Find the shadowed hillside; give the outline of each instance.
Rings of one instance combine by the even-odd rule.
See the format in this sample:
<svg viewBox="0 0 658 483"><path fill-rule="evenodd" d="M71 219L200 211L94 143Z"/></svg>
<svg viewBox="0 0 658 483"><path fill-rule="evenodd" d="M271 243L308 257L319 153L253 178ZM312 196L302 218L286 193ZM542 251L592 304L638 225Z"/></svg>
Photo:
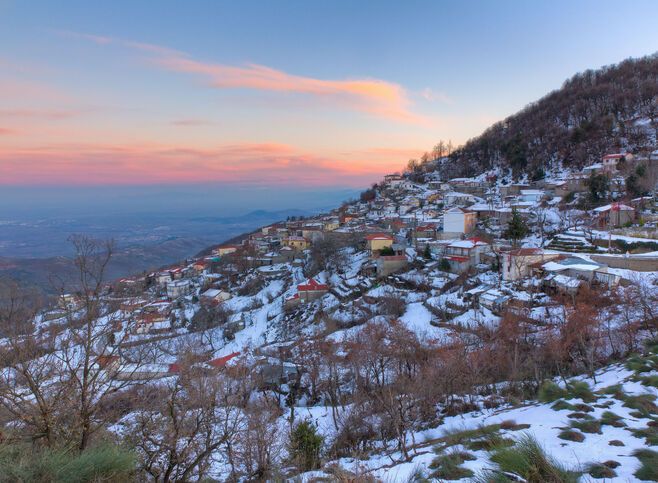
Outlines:
<svg viewBox="0 0 658 483"><path fill-rule="evenodd" d="M552 92L513 115L491 126L480 136L470 140L450 156L450 163L444 163L442 169L447 176L470 176L495 166L509 167L516 173L526 172L531 173L539 167L553 166L560 162L564 165L577 168L598 160L604 154L622 149L637 153L655 150L658 125L658 53L643 58L626 60L618 64L580 73L567 80L560 89Z"/></svg>

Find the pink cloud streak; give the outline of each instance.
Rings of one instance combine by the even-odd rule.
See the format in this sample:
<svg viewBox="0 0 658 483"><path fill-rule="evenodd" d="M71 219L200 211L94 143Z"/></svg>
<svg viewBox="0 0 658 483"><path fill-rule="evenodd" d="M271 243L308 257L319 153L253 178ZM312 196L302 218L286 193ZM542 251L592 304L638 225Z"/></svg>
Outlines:
<svg viewBox="0 0 658 483"><path fill-rule="evenodd" d="M204 77L210 87L217 89L248 89L266 91L298 93L332 101L345 108L362 112L378 117L399 122L430 126L433 122L428 118L413 112L406 90L398 84L378 79L327 80L290 74L267 66L250 63L240 66L235 66L194 60L186 53L158 45L118 39L114 38L66 31L59 31L60 35L87 40L100 45L115 44L150 54L152 63L169 71L196 75Z"/></svg>
<svg viewBox="0 0 658 483"><path fill-rule="evenodd" d="M329 185L362 186L377 180L385 170L382 166L368 166L360 160L311 154L289 145L274 143L251 144L247 143L220 146L212 149L155 145L122 146L118 145L97 146L93 145L56 145L0 151L0 185L61 185L168 184L216 182L230 182L260 184L300 184L320 186Z"/></svg>

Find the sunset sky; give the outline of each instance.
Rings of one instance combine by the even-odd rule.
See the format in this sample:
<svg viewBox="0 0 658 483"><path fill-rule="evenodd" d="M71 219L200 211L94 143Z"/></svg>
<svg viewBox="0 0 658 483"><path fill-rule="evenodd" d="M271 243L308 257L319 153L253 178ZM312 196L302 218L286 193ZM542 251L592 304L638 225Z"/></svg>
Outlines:
<svg viewBox="0 0 658 483"><path fill-rule="evenodd" d="M378 180L383 174L399 170L409 160L442 139L460 143L555 88L575 72L658 51L658 1L550 1L403 1L398 2L282 1L17 1L0 0L0 185L152 185L221 182L240 184L362 187Z"/></svg>

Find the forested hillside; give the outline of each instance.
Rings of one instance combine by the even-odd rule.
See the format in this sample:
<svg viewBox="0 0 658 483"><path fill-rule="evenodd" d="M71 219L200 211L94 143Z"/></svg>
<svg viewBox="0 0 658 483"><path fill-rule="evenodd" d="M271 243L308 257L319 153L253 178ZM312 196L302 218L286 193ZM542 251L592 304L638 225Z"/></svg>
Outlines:
<svg viewBox="0 0 658 483"><path fill-rule="evenodd" d="M580 73L567 80L560 89L552 92L513 115L491 126L482 135L470 140L450 155L451 162L443 165L449 176L470 176L497 165L511 168L517 173L532 172L539 167L545 168L561 162L566 166L577 168L599 160L602 155L622 149L636 153L649 152L656 149L656 135L658 124L658 53L643 58L626 60L618 64Z"/></svg>

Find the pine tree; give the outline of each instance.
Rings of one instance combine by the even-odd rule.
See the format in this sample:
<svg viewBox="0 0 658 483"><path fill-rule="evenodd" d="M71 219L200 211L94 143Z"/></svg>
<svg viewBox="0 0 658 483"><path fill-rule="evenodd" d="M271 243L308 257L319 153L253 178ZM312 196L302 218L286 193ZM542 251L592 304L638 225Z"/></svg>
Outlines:
<svg viewBox="0 0 658 483"><path fill-rule="evenodd" d="M505 237L511 240L515 246L518 244L518 241L525 237L529 232L529 230L526 223L517 210L514 208L512 212L512 216L508 224L508 227L505 233Z"/></svg>
<svg viewBox="0 0 658 483"><path fill-rule="evenodd" d="M429 244L426 244L424 250L423 254L424 258L429 260L432 259L431 249L430 248Z"/></svg>
<svg viewBox="0 0 658 483"><path fill-rule="evenodd" d="M320 464L320 452L323 442L323 436L318 434L315 426L306 421L301 421L290 434L290 441L289 446L290 454L293 460L302 471L307 471L318 468Z"/></svg>

